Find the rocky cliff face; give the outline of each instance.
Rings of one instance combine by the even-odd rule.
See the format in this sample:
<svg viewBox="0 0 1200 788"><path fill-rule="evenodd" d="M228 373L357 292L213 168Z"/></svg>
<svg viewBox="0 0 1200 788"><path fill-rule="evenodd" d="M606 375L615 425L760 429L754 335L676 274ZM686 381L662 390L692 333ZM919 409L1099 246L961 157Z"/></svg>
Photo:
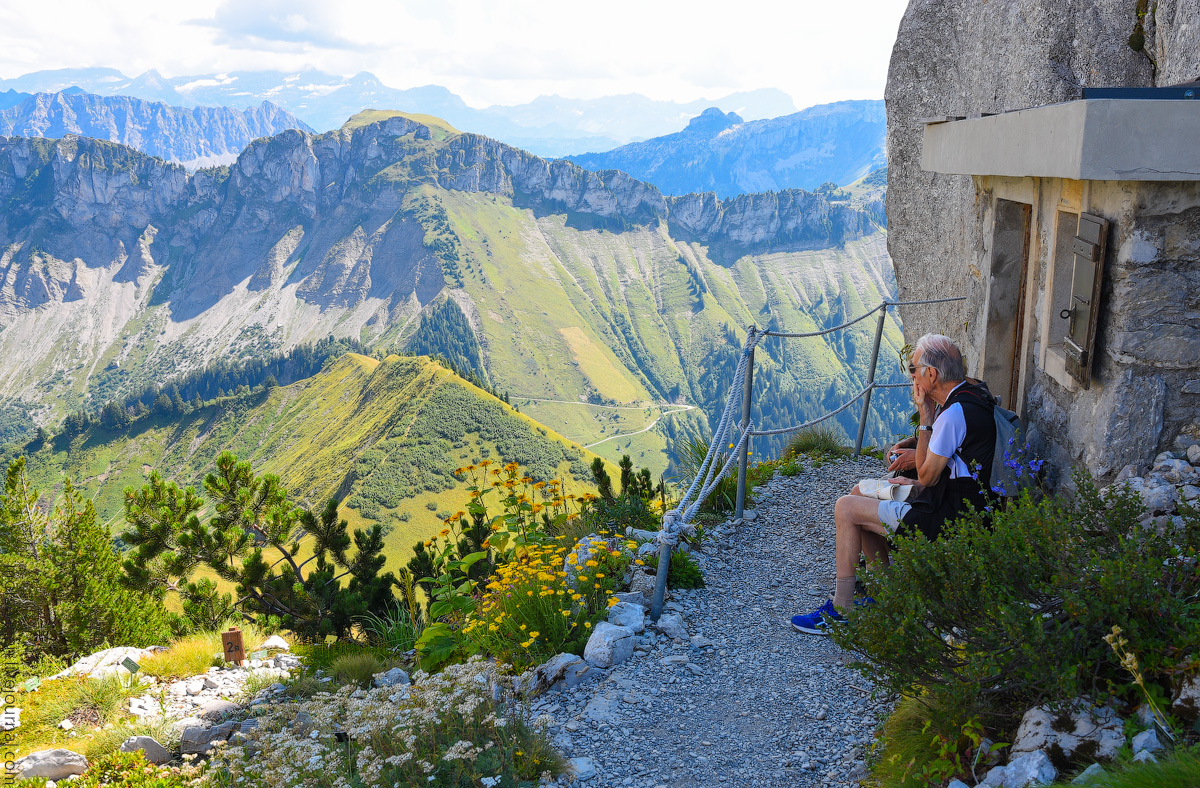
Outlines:
<svg viewBox="0 0 1200 788"><path fill-rule="evenodd" d="M793 188L812 189L830 181L844 186L884 163L885 123L883 101L849 101L813 107L794 114L771 119L745 122L738 115L711 108L692 120L684 131L626 145L603 153L591 153L568 156L571 161L591 170L618 169L653 184L667 194L677 195L714 190L720 197Z"/></svg>
<svg viewBox="0 0 1200 788"><path fill-rule="evenodd" d="M36 93L0 111L0 135L56 138L74 134L120 143L161 158L181 163L190 169L231 163L250 141L291 129L312 130L294 116L268 101L243 110L220 107L183 108L126 96L101 96L75 91Z"/></svg>

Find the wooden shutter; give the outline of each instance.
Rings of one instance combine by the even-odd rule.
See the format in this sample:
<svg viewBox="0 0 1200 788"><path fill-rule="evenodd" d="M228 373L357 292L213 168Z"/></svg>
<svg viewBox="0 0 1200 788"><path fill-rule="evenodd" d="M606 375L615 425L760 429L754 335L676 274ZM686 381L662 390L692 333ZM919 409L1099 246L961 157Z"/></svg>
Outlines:
<svg viewBox="0 0 1200 788"><path fill-rule="evenodd" d="M1069 319L1068 332L1064 342L1067 371L1086 389L1089 385L1093 358L1104 262L1109 222L1101 217L1081 213L1072 248L1074 265L1070 306L1066 315Z"/></svg>

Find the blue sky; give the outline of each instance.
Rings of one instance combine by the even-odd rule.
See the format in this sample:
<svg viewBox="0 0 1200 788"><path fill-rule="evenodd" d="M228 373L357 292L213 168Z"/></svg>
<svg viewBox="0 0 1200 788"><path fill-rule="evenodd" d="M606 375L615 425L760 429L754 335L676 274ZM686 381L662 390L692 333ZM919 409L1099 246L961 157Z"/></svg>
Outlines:
<svg viewBox="0 0 1200 788"><path fill-rule="evenodd" d="M627 92L680 101L717 97L734 91L774 87L791 94L797 108L845 98L882 98L890 49L905 3L901 0L792 0L788 2L671 2L612 0L606 2L461 0L384 2L377 0L266 0L262 2L130 0L56 1L0 4L0 77L8 78L39 69L109 66L133 76L153 67L168 76L250 69L297 70L312 68L346 75L369 70L393 88L443 84L475 106L519 103L547 93L582 99Z"/></svg>

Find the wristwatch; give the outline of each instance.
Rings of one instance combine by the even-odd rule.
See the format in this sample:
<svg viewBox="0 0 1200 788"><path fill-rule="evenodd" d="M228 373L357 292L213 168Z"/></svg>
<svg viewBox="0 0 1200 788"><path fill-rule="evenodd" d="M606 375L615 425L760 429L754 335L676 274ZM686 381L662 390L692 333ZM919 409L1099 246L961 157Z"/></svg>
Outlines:
<svg viewBox="0 0 1200 788"><path fill-rule="evenodd" d="M934 426L930 425L918 425L918 431L925 431L932 432Z"/></svg>

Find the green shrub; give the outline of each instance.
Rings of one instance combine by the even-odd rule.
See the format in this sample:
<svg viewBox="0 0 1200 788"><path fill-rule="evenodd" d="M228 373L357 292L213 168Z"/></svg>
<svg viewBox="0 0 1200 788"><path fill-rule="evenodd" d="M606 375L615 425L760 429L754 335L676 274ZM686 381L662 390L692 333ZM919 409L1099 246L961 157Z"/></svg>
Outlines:
<svg viewBox="0 0 1200 788"><path fill-rule="evenodd" d="M701 588L705 585L702 572L688 552L677 550L671 556L668 572L667 584L669 588L686 589L692 589ZM658 562L658 553L653 553L646 559L645 564L653 570L657 572Z"/></svg>
<svg viewBox="0 0 1200 788"><path fill-rule="evenodd" d="M356 653L349 653L339 657L332 663L331 670L335 683L340 686L353 684L361 688L369 687L375 674L383 672L385 668L379 659L375 654L363 650Z"/></svg>
<svg viewBox="0 0 1200 788"><path fill-rule="evenodd" d="M22 643L22 658L34 663L46 656L69 658L94 651L108 644L147 646L165 641L170 633L166 611L158 597L126 587L120 560L108 531L98 519L94 506L66 479L61 500L47 513L25 474L25 460L22 456L9 464L0 501L0 554L4 554L4 567L0 574L0 648Z"/></svg>
<svg viewBox="0 0 1200 788"><path fill-rule="evenodd" d="M1086 474L1076 473L1076 497L1023 498L991 516L978 512L952 525L933 543L919 535L899 537L891 568L865 574L864 582L877 603L854 611L850 626L833 630L837 643L861 655L874 680L886 690L917 697L927 691L969 700L1012 713L1041 701L1130 691L1130 679L1103 638L1119 624L1146 677L1168 696L1180 679L1178 665L1200 642L1200 577L1192 562L1200 545L1200 514L1191 509L1184 514L1184 527L1166 537L1139 525L1140 497L1117 491L1103 500Z"/></svg>
<svg viewBox="0 0 1200 788"><path fill-rule="evenodd" d="M824 422L799 431L789 443L783 457L788 458L793 458L799 455L804 455L818 457L845 457L851 455L851 448L844 444L842 432L834 425L828 422Z"/></svg>
<svg viewBox="0 0 1200 788"><path fill-rule="evenodd" d="M362 628L372 644L386 649L393 654L408 651L414 647L424 628L424 621L419 604L416 598L415 585L410 569L404 568L399 571L400 577L399 582L404 595L404 600L398 599L381 614L368 614L362 620Z"/></svg>

